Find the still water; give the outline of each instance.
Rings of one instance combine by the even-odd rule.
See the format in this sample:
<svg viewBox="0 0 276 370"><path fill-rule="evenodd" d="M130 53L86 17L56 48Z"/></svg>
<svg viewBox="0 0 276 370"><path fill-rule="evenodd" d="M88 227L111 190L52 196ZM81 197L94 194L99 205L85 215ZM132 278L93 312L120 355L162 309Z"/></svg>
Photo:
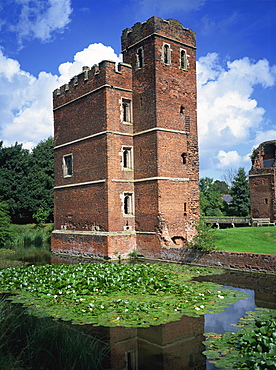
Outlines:
<svg viewBox="0 0 276 370"><path fill-rule="evenodd" d="M59 365L55 365L55 370L73 369L80 370L96 370L100 369L111 370L200 370L212 370L216 369L214 365L208 362L202 353L205 349L203 342L205 332L214 332L222 334L226 331L235 331L239 329L231 325L238 322L241 317L248 311L253 310L257 307L276 309L276 275L241 272L225 270L224 274L195 278L199 281L211 281L222 285L228 288L241 290L247 294L247 298L239 301L226 308L223 312L216 314L209 314L195 318L186 316L177 321L162 325L147 328L101 327L94 327L90 325L74 326L69 323L63 324L67 327L74 329L75 334L69 334L73 339L77 337L76 333L80 333L90 338L94 338L99 342L99 347L108 349L100 365L92 365L92 358L89 365L79 362L77 366L71 365L64 367L64 358L60 358ZM69 358L68 348L64 350L60 347L57 352L50 355L56 358L62 353L66 355L66 359ZM50 322L51 334L53 326L60 326L60 322ZM38 368L44 370L53 368L44 365ZM51 263L63 263L67 261L56 260ZM25 369L38 369L30 365ZM72 358L78 357L78 352L75 353ZM78 343L75 339L74 350ZM51 349L44 348L49 353ZM61 334L56 337L60 338Z"/></svg>
<svg viewBox="0 0 276 370"><path fill-rule="evenodd" d="M226 272L224 275L210 276L198 279L212 281L222 284L226 287L244 291L248 297L226 308L222 313L214 314L210 314L196 318L184 316L178 321L155 327L145 328L110 328L109 335L109 339L111 347L110 360L107 368L116 369L141 369L160 370L158 369L190 370L195 369L212 370L217 368L208 362L202 352L205 348L202 343L204 339L203 332L212 332L223 333L226 331L235 331L239 329L230 324L237 323L241 317L248 311L253 310L257 307L273 308L276 309L276 276L252 273Z"/></svg>
<svg viewBox="0 0 276 370"><path fill-rule="evenodd" d="M117 327L113 328L89 327L96 337L104 339L110 349L110 353L103 363L103 368L117 370L125 369L130 370L159 370L163 369L174 370L213 370L217 368L208 361L202 353L205 349L202 343L205 332L214 332L222 334L227 331L235 332L239 329L230 324L237 323L245 313L259 307L276 309L276 275L233 271L225 270L225 274L195 278L200 281L211 281L222 285L228 288L241 290L246 293L247 297L226 308L223 312L216 314L209 314L195 318L184 316L180 320L163 325L146 328L129 328Z"/></svg>

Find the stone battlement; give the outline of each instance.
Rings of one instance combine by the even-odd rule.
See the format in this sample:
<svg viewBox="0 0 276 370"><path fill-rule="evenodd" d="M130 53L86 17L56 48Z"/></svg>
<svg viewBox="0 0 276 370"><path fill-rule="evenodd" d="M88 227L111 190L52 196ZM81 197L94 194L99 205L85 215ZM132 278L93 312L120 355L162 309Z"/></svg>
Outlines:
<svg viewBox="0 0 276 370"><path fill-rule="evenodd" d="M183 43L184 38L190 47L195 48L196 39L194 30L189 29L184 27L178 20L172 19L165 20L159 17L153 16L145 22L137 22L132 28L128 28L123 30L121 39L122 43L122 51L130 47L140 41L141 42L145 38L155 34L162 36L167 39L171 38L175 41L180 41L178 42Z"/></svg>
<svg viewBox="0 0 276 370"><path fill-rule="evenodd" d="M131 83L132 69L131 65L124 63L119 63L116 65L115 61L104 60L97 65L96 63L93 67L84 66L82 72L72 78L68 83L63 85L59 88L55 89L53 93L54 109L86 94L98 89L105 87L118 87L127 89L131 89Z"/></svg>

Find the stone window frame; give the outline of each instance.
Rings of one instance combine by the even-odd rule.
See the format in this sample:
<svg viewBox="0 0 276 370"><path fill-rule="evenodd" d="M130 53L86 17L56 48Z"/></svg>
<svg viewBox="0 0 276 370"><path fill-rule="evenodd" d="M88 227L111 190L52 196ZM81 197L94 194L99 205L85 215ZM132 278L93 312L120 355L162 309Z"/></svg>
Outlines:
<svg viewBox="0 0 276 370"><path fill-rule="evenodd" d="M188 59L187 50L182 48L180 50L180 67L178 67L182 70L188 70Z"/></svg>
<svg viewBox="0 0 276 370"><path fill-rule="evenodd" d="M72 177L73 175L73 154L71 153L69 154L64 155L62 161L63 177Z"/></svg>
<svg viewBox="0 0 276 370"><path fill-rule="evenodd" d="M163 63L163 64L167 65L171 65L171 59L172 49L170 48L170 44L164 42L162 47L161 54L161 59Z"/></svg>
<svg viewBox="0 0 276 370"><path fill-rule="evenodd" d="M128 146L124 145L123 144L121 153L122 157L122 170L125 171L133 171L133 146Z"/></svg>
<svg viewBox="0 0 276 370"><path fill-rule="evenodd" d="M122 199L122 206L123 216L126 217L133 217L134 215L134 192L129 191L131 192L125 191L127 192L123 192Z"/></svg>
<svg viewBox="0 0 276 370"><path fill-rule="evenodd" d="M144 50L143 46L142 46L138 48L136 52L136 69L139 70L137 69L142 69L144 66Z"/></svg>
<svg viewBox="0 0 276 370"><path fill-rule="evenodd" d="M122 97L121 100L121 119L122 123L128 124L132 124L132 100L128 98Z"/></svg>

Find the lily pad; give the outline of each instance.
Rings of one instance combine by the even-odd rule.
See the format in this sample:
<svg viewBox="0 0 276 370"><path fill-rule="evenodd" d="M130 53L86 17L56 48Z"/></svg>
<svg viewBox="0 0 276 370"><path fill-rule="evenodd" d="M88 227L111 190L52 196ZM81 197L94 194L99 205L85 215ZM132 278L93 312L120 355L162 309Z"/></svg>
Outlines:
<svg viewBox="0 0 276 370"><path fill-rule="evenodd" d="M209 282L197 282L190 279L195 276L211 274L213 269L167 264L144 264L128 265L120 264L97 264L57 265L34 266L13 268L0 271L0 291L17 294L9 298L14 302L19 302L28 307L28 311L39 317L50 316L56 319L69 320L76 324L88 324L110 326L143 327L162 324L180 319L183 315L197 316L209 313L222 311L224 307L240 299L244 298L244 294L238 290L223 289L220 285Z"/></svg>

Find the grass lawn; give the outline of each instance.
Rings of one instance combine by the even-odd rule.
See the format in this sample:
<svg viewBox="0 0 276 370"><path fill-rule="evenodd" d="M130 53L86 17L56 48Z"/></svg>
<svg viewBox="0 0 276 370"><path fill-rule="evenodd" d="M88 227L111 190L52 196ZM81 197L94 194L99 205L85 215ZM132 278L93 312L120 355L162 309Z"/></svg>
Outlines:
<svg viewBox="0 0 276 370"><path fill-rule="evenodd" d="M222 250L244 252L255 253L276 254L276 226L266 226L262 227L241 227L225 229L221 229L215 230L214 234L215 238L215 244L218 250Z"/></svg>

